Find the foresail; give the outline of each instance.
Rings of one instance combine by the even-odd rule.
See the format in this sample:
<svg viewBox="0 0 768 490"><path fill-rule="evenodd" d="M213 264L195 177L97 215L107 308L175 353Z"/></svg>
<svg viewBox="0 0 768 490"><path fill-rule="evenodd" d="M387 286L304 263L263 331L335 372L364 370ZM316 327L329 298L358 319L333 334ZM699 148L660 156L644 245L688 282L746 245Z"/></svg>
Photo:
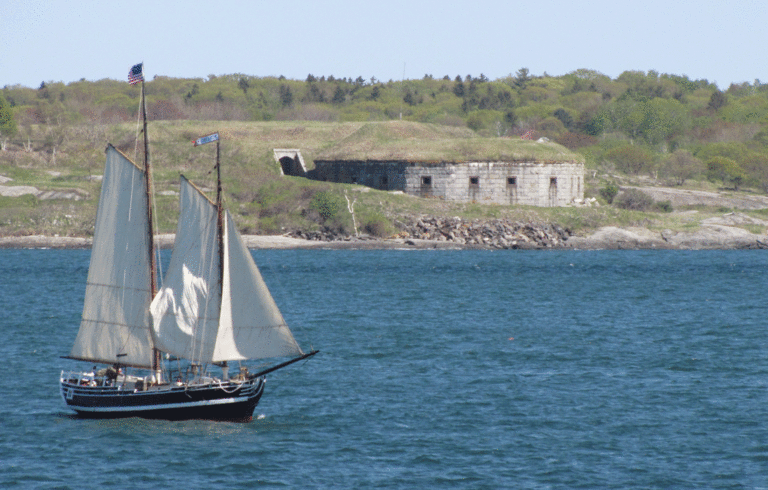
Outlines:
<svg viewBox="0 0 768 490"><path fill-rule="evenodd" d="M142 367L152 367L152 345L148 307L151 301L149 261L151 242L148 236L145 173L111 145L107 147L105 167L97 214L81 324L70 357L97 362L112 363Z"/></svg>
<svg viewBox="0 0 768 490"><path fill-rule="evenodd" d="M270 293L249 251L236 228L231 215L226 212L224 243L225 250L221 315L217 341L213 361L267 358L303 354L300 349Z"/></svg>
<svg viewBox="0 0 768 490"><path fill-rule="evenodd" d="M180 213L173 253L162 287L153 301L150 308L154 322L153 331L157 348L176 356L202 362L210 362L217 333L220 302L218 245L216 207L182 175L180 189Z"/></svg>
<svg viewBox="0 0 768 490"><path fill-rule="evenodd" d="M154 324L154 334L157 347L176 356L200 362L215 362L287 356L302 353L271 296L248 250L236 229L228 212L224 225L224 272L219 273L219 263L216 206L182 176L180 194L181 211L174 249L163 287L153 302L151 308Z"/></svg>

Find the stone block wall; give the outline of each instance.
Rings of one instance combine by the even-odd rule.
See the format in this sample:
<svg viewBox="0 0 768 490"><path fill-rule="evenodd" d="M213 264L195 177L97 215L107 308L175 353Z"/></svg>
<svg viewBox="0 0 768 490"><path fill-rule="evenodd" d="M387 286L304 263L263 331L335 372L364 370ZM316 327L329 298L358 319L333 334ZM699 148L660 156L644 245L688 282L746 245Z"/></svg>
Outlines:
<svg viewBox="0 0 768 490"><path fill-rule="evenodd" d="M342 183L354 183L384 190L401 190L408 194L424 197L436 197L448 200L505 204L518 204L544 207L565 206L577 199L583 199L584 187L584 167L582 163L566 162L490 162L444 163L323 161L315 161L314 179Z"/></svg>

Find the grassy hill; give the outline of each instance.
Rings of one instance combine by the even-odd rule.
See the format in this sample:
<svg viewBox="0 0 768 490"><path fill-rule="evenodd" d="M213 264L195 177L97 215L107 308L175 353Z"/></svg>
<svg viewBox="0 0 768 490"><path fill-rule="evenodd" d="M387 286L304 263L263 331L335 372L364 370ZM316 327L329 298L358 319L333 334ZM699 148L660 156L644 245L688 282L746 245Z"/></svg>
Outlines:
<svg viewBox="0 0 768 490"><path fill-rule="evenodd" d="M575 161L584 162L584 157L558 144L539 142L517 138L497 138L482 137L468 128L399 121L347 124L351 128L356 128L351 134L337 141L331 142L316 158L326 160L385 160L435 162L500 161L510 162L519 161Z"/></svg>
<svg viewBox="0 0 768 490"><path fill-rule="evenodd" d="M348 207L353 206L359 231L383 235L395 233L404 217L422 214L471 218L508 218L523 221L553 222L577 232L607 225L673 228L683 225L669 213L631 211L608 206L588 208L540 208L448 202L436 199L422 199L350 185L332 184L282 176L271 151L275 148L298 148L311 169L315 158L402 159L463 161L477 159L517 159L533 157L539 160L568 159L584 161L582 156L556 144L540 144L515 138L484 137L466 128L409 122L355 122L339 123L300 121L283 122L195 121L153 121L149 126L151 159L153 163L159 232L175 231L179 174L183 174L204 189L213 189L214 146L194 147L191 140L214 131L220 132L225 201L244 234L279 234L295 230L311 231L325 227L352 234L354 227ZM26 194L16 197L0 197L0 236L39 234L67 236L88 236L92 234L106 145L109 141L137 162L143 161L135 123L121 123L109 125L31 125L28 143L21 139L0 151L0 176L10 179L4 186L29 186L47 194ZM632 178L615 175L600 168L588 172L586 196L600 198L600 190L606 182L633 183ZM334 202L334 214L321 213L321 202ZM702 207L701 219L725 210ZM692 180L693 188L715 189L713 184ZM696 226L689 220L685 220L685 227ZM648 184L647 179L639 179L638 183Z"/></svg>

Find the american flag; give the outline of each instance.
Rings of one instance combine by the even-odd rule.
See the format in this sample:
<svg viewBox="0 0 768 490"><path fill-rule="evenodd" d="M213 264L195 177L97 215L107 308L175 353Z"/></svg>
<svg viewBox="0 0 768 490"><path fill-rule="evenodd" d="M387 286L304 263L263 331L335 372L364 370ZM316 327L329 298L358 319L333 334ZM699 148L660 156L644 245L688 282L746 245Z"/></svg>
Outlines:
<svg viewBox="0 0 768 490"><path fill-rule="evenodd" d="M144 79L142 71L143 67L143 63L140 63L133 66L130 70L128 76L128 80L131 85L134 85L140 82L144 82Z"/></svg>

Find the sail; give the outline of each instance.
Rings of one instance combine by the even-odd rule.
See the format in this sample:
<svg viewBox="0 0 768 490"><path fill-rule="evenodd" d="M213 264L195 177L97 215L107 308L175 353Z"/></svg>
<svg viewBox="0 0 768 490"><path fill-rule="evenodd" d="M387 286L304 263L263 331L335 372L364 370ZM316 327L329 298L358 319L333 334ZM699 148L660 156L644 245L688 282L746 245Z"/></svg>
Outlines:
<svg viewBox="0 0 768 490"><path fill-rule="evenodd" d="M303 354L272 297L248 249L243 242L230 213L226 211L224 242L225 246L222 303L219 332L213 360L264 358Z"/></svg>
<svg viewBox="0 0 768 490"><path fill-rule="evenodd" d="M151 300L150 281L150 254L151 242L148 232L147 202L145 173L111 145L106 150L106 162L97 214L81 324L70 357L90 361L144 367L152 367L152 344L148 306Z"/></svg>
<svg viewBox="0 0 768 490"><path fill-rule="evenodd" d="M153 327L156 345L161 350L182 358L203 361L210 356L210 344L215 342L220 305L219 279L220 275L219 268L216 207L182 175L180 190L180 212L172 257L161 288L150 307L154 322Z"/></svg>
<svg viewBox="0 0 768 490"><path fill-rule="evenodd" d="M176 356L200 362L215 362L284 356L302 353L269 293L248 250L234 226L228 213L224 225L224 271L220 272L220 266L216 206L186 179L182 176L180 192L181 211L173 253L162 288L151 305L151 310L154 321L154 334L157 347Z"/></svg>

